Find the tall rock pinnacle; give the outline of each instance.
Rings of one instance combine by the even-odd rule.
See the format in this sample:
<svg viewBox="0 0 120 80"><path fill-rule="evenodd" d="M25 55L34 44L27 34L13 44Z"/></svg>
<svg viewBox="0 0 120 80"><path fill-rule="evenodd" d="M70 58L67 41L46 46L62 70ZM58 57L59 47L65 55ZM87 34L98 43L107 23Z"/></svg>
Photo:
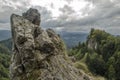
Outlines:
<svg viewBox="0 0 120 80"><path fill-rule="evenodd" d="M10 76L11 80L84 80L81 74L80 75L80 71L73 67L70 61L67 59L65 47L62 40L60 38L52 29L44 30L43 30L39 27L40 23L40 15L36 9L34 9L30 8L26 13L23 13L23 16L21 16L14 14L11 15L11 25L13 44L13 52L11 60L10 71Z"/></svg>

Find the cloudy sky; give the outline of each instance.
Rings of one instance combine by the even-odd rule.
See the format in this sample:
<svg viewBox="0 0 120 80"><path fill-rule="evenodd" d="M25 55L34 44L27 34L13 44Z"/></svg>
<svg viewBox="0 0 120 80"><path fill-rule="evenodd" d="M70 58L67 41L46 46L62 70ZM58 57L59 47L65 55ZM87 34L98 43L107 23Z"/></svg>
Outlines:
<svg viewBox="0 0 120 80"><path fill-rule="evenodd" d="M0 0L0 30L10 30L10 15L13 13L15 13L20 15L24 12L31 7L34 8L38 9L41 14L41 20L42 18L41 27L45 28L52 28L57 31L63 31L61 30L76 32L83 32L87 33L89 32L91 28L95 28L105 30L108 32L110 32L112 34L120 34L120 0Z"/></svg>

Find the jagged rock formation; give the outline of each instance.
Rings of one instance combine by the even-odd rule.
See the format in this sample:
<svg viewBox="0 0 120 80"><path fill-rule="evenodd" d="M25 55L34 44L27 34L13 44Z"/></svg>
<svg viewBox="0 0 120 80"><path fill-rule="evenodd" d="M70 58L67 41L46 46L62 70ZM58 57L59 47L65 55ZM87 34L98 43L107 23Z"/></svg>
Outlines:
<svg viewBox="0 0 120 80"><path fill-rule="evenodd" d="M44 30L39 27L40 19L40 15L36 9L31 9L29 10L21 16L14 14L12 14L11 19L11 26L13 43L13 53L11 61L10 72L10 76L11 80L83 80L82 73L81 75L80 71L73 67L71 63L66 55L66 52L65 47L62 40L60 38L52 29Z"/></svg>

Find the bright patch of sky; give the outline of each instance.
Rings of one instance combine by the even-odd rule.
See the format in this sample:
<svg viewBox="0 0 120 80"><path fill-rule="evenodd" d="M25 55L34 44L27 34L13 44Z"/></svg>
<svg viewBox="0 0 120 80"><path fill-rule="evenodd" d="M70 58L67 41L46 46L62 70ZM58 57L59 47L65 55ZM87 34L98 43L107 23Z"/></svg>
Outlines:
<svg viewBox="0 0 120 80"><path fill-rule="evenodd" d="M51 11L52 15L52 17L58 17L63 13L58 9L65 7L63 6L68 5L75 11L73 15L78 16L76 17L81 17L88 16L88 14L82 15L82 10L87 7L90 9L88 10L92 10L94 8L93 4L87 1L83 0L74 0L68 3L67 1L63 0L30 0L30 5L35 6L40 6L45 7L49 10Z"/></svg>

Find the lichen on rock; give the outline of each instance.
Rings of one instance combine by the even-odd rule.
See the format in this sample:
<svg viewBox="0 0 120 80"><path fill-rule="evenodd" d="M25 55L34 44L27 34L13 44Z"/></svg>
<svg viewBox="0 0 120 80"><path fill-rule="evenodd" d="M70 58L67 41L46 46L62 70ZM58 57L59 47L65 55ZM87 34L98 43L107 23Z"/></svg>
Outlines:
<svg viewBox="0 0 120 80"><path fill-rule="evenodd" d="M64 53L67 52L64 50L66 50L62 40L61 39L52 29L47 29L46 31L42 29L39 27L40 23L40 15L38 12L38 10L30 8L26 13L23 13L23 16L21 16L14 14L11 15L11 27L13 43L13 52L11 60L10 71L10 76L11 80L83 80L83 78L81 75L79 70L72 66L72 64L68 61L66 61Z"/></svg>

